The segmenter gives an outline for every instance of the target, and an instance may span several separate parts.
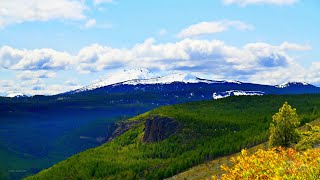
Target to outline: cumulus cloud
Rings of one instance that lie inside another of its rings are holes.
[[[299,1],[297,0],[222,0],[224,4],[228,5],[232,4],[236,4],[241,6],[245,6],[253,4],[263,4],[280,5],[291,5]]]
[[[142,43],[136,45],[129,49],[117,49],[96,44],[81,50],[78,54],[77,59],[81,62],[78,70],[84,70],[88,72],[96,71],[111,70],[115,68],[123,68],[125,67],[138,68],[142,67],[156,71],[187,71],[198,74],[206,74],[206,76],[218,77],[221,79],[233,79],[251,82],[271,84],[276,84],[288,81],[297,81],[316,82],[317,76],[319,77],[320,63],[315,63],[311,69],[307,70],[296,63],[294,58],[290,56],[289,51],[302,51],[309,50],[311,46],[285,42],[278,45],[273,45],[266,43],[259,42],[246,44],[242,47],[237,47],[226,44],[222,41],[216,40],[206,40],[186,39],[173,43],[167,43],[157,44],[154,39],[148,39]],[[312,75],[313,80],[309,79]]]
[[[251,43],[246,45],[245,45],[244,49],[251,52],[256,58],[256,59],[259,64],[263,66],[270,67],[287,66],[289,62],[291,59],[284,50],[281,46],[273,46],[269,44],[265,43]]]
[[[240,48],[226,44],[222,41],[216,40],[206,40],[186,39],[173,43],[163,43],[157,44],[154,39],[150,38],[141,43],[135,45],[131,48],[125,49],[116,48],[95,44],[82,48],[75,56],[68,53],[56,51],[52,49],[45,49],[23,50],[17,49],[7,46],[0,48],[0,65],[2,68],[16,70],[51,70],[74,69],[78,71],[87,73],[127,67],[140,67],[158,70],[179,70],[183,69],[194,70],[215,70],[219,71],[223,68],[246,72],[264,68],[280,67],[286,67],[294,60],[288,55],[288,51],[307,50],[311,47],[307,45],[302,45],[286,42],[277,46],[259,42],[247,44]]]
[[[297,82],[295,81],[302,82],[306,82],[313,83],[313,82],[306,78],[307,73],[305,69],[299,65],[295,63],[292,63],[286,67],[279,67],[266,70],[258,71],[248,77],[247,81],[250,82],[262,84],[272,84],[270,85],[280,84],[286,82]]]
[[[39,80],[33,79],[35,80],[25,80],[18,83],[16,81],[12,80],[0,80],[0,95],[6,96],[7,95],[13,93],[23,93],[29,95],[52,95],[72,90],[80,88],[81,87],[83,87],[74,81],[66,81],[65,83],[59,84],[47,84],[41,80],[37,79]]]
[[[195,36],[210,34],[222,32],[226,31],[232,28],[239,30],[245,31],[246,30],[252,30],[254,27],[251,25],[241,21],[236,21],[224,20],[220,20],[222,21],[218,21],[204,22],[198,23],[190,26],[180,32],[176,37],[183,38]]]
[[[10,24],[15,24],[29,21],[46,21],[54,19],[61,19],[76,20],[85,19],[84,12],[86,8],[84,1],[80,0],[57,0],[53,1],[49,0],[10,0],[8,1],[0,1],[0,28],[6,26]]]
[[[6,69],[18,71],[17,75],[17,79],[29,82],[24,83],[35,83],[27,85],[36,94],[47,91],[51,93],[58,91],[57,86],[52,86],[55,90],[51,90],[42,82],[46,79],[55,77],[56,71],[68,69],[82,73],[88,73],[110,71],[115,69],[136,68],[145,68],[156,72],[185,71],[197,74],[204,74],[215,78],[226,79],[233,79],[252,82],[272,84],[277,82],[281,83],[286,80],[295,81],[300,80],[311,82],[319,81],[320,63],[313,63],[312,68],[307,70],[296,63],[295,59],[290,54],[291,51],[302,51],[309,50],[311,46],[286,42],[276,45],[260,42],[246,44],[241,47],[229,45],[219,40],[184,39],[173,43],[157,43],[154,39],[150,38],[141,43],[137,44],[130,48],[123,49],[95,44],[82,48],[79,52],[74,55],[65,52],[61,52],[50,49],[21,50],[6,46],[0,47],[0,67]],[[63,86],[72,87],[78,87],[76,83],[69,82]],[[5,85],[9,85],[7,81]]]
[[[141,67],[162,70],[174,70],[178,69],[199,70],[218,70],[222,67],[230,68],[239,71],[250,71],[257,69],[282,66],[284,67],[288,65],[292,59],[286,52],[287,48],[283,48],[282,45],[276,46],[264,43],[250,43],[241,48],[228,45],[221,41],[217,40],[205,40],[185,39],[174,43],[156,44],[155,39],[148,39],[144,42],[136,45],[130,49],[116,49],[114,48],[101,46],[97,44],[84,48],[79,52],[77,58],[79,62],[78,70],[91,71],[100,71],[110,69],[119,68],[127,66],[134,67]],[[286,46],[292,46],[297,44],[286,43]]]
[[[65,52],[61,52],[46,48],[40,49],[28,50],[22,49],[16,49],[8,46],[4,46],[0,48],[0,66],[5,69],[20,70],[38,70],[61,69],[65,69],[72,63],[73,57]]]

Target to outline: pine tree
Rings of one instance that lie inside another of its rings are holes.
[[[290,147],[294,144],[298,142],[299,138],[299,133],[297,128],[300,124],[297,113],[296,114],[296,109],[291,107],[286,101],[281,108],[280,108],[278,113],[274,114],[272,118],[273,122],[273,123],[270,124],[270,135],[269,140],[271,148],[272,147],[282,146],[283,147]]]

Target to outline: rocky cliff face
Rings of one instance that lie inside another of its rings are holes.
[[[111,141],[117,137],[121,135],[130,129],[135,125],[139,124],[142,121],[120,121],[120,122],[116,124],[116,128],[110,137],[109,137],[107,142]]]
[[[158,116],[152,116],[145,120],[145,127],[144,131],[143,142],[149,143],[150,142],[157,142],[163,140],[176,133],[180,130],[180,124],[175,120],[173,118],[163,117],[156,115]],[[111,136],[109,137],[107,142],[111,141],[117,137],[121,135],[132,128],[134,126],[142,122],[142,120],[137,120],[139,121],[121,121],[116,124],[116,127]]]
[[[155,117],[151,117],[145,121],[145,128],[144,133],[143,142],[157,142],[162,140],[174,134],[180,129],[180,125],[178,122],[171,118],[158,116],[153,116]]]

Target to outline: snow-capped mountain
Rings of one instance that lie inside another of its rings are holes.
[[[205,83],[209,84],[214,83],[232,83],[241,84],[241,82],[237,81],[221,81],[211,80],[199,78],[189,73],[179,72],[181,73],[175,73],[164,76],[159,77],[155,78],[138,80],[132,80],[121,83],[124,84],[132,85],[145,84],[170,84],[175,82],[188,83]]]
[[[160,84],[183,83],[205,83],[209,84],[216,83],[222,83],[241,84],[241,82],[232,80],[228,81],[218,81],[199,78],[189,73],[180,72],[167,75],[163,76],[159,76],[158,74],[153,73],[146,69],[131,69],[129,70],[125,70],[112,75],[105,79],[98,82],[70,92],[68,93],[77,93],[96,89],[112,85],[112,86],[129,85],[145,85]]]
[[[306,83],[290,82],[274,86],[240,82],[238,81],[219,81],[200,78],[188,73],[181,72],[170,74],[163,76],[153,73],[146,69],[131,69],[114,73],[105,79],[91,85],[72,91],[61,94],[61,95],[76,94],[81,93],[99,95],[109,95],[114,93],[119,94],[124,93],[127,95],[131,93],[136,94],[142,93],[144,95],[157,94],[160,98],[171,96],[181,98],[185,98],[197,100],[208,99],[216,99],[230,96],[251,95],[274,94],[297,94],[320,93],[320,88],[314,86]],[[194,96],[189,96],[191,92]]]
[[[218,99],[225,98],[231,96],[249,96],[260,95],[264,95],[265,93],[266,92],[258,91],[250,91],[234,90],[229,90],[231,91],[219,92],[214,92],[212,97],[214,98],[212,99]]]
[[[153,73],[146,69],[131,69],[127,70],[124,70],[119,72],[115,72],[115,73],[109,76],[105,79],[98,82],[73,91],[74,93],[86,91],[95,89],[118,83],[127,81],[132,80],[141,80],[155,78],[160,77],[160,76],[154,73]]]
[[[290,87],[295,86],[297,86],[295,87],[300,86],[300,87],[303,86],[313,86],[314,88],[314,86],[305,82],[285,82],[285,83],[278,85],[277,85],[274,87],[281,88],[286,88],[292,86]]]
[[[6,96],[7,97],[11,98],[20,97],[28,97],[28,96],[22,93],[11,93]]]
[[[174,73],[168,75],[155,78],[146,79],[130,80],[122,83],[125,84],[131,85],[146,84],[169,84],[174,82],[193,83],[201,83],[199,82],[208,83],[212,83],[216,81],[201,79],[191,74],[185,73]]]
[[[105,79],[98,82],[70,92],[68,93],[76,93],[93,90],[96,89],[112,85],[116,86],[123,85],[132,85],[155,84],[170,84],[175,82],[188,83],[208,83],[206,84],[215,83],[232,83],[241,84],[241,82],[237,81],[218,81],[203,79],[197,77],[191,74],[182,72],[178,73],[175,73],[163,76],[153,73],[146,69],[131,69],[129,70],[124,70],[111,75]]]

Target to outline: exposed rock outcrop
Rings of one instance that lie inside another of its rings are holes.
[[[171,118],[158,116],[154,116],[149,118],[145,121],[145,127],[143,141],[146,142],[157,142],[162,140],[176,133],[180,128],[180,124],[175,120]]]
[[[113,132],[111,136],[109,137],[107,142],[111,141],[117,137],[121,135],[130,129],[134,126],[140,123],[142,121],[121,121],[116,124],[116,128]]]

